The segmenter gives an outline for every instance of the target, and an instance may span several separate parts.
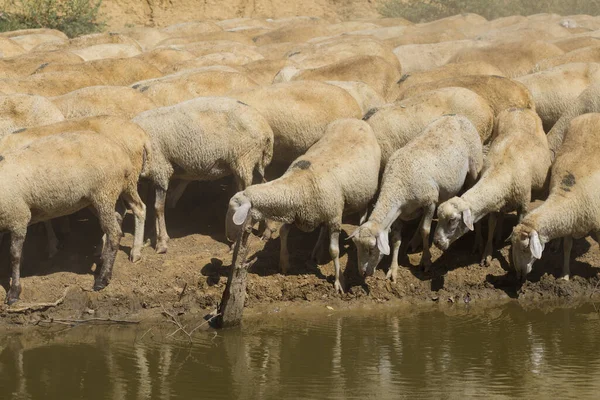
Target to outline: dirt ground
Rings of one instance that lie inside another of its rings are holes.
[[[167,209],[167,223],[171,239],[167,255],[156,254],[150,244],[143,249],[143,261],[134,265],[127,259],[132,241],[133,219],[129,214],[125,221],[123,238],[110,285],[100,292],[92,292],[95,263],[94,250],[102,235],[95,217],[85,210],[71,217],[71,232],[64,236],[59,254],[50,260],[47,256],[44,231],[38,227],[31,227],[25,246],[22,274],[23,291],[21,301],[10,307],[0,305],[0,325],[31,324],[50,318],[80,319],[93,317],[137,320],[160,318],[163,307],[181,314],[205,314],[216,309],[225,286],[231,257],[224,233],[224,218],[228,201],[233,192],[229,180],[191,184],[175,209]],[[397,284],[384,280],[390,258],[385,258],[374,276],[365,281],[357,275],[355,247],[346,239],[357,223],[350,218],[344,226],[345,233],[342,237],[342,266],[345,270],[347,292],[343,295],[336,294],[333,287],[333,264],[316,265],[307,261],[319,233],[306,234],[294,229],[290,234],[291,270],[286,277],[278,272],[279,239],[274,239],[264,244],[258,237],[251,237],[251,251],[258,259],[249,272],[247,310],[279,310],[291,306],[310,304],[329,305],[338,309],[398,301],[411,304],[468,302],[472,303],[518,301],[525,304],[535,304],[545,300],[574,301],[595,297],[600,281],[600,254],[597,243],[589,239],[575,241],[573,248],[572,279],[568,282],[557,279],[562,263],[562,252],[553,253],[548,247],[542,260],[536,263],[527,283],[520,288],[508,264],[509,245],[495,252],[492,265],[487,268],[479,266],[479,256],[471,252],[474,238],[470,234],[457,242],[444,254],[432,247],[434,265],[427,275],[418,266],[421,253],[410,254],[402,261]],[[8,240],[4,240],[0,249],[0,298],[4,299],[9,282]],[[67,291],[62,304],[39,311],[9,312],[41,303],[53,303]],[[516,219],[509,216],[504,225],[504,237],[508,236]],[[147,238],[153,238],[153,223],[147,223]],[[154,221],[150,210],[148,221]]]

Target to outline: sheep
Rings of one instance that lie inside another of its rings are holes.
[[[548,132],[561,116],[585,89],[592,83],[600,82],[600,65],[593,63],[572,63],[558,66],[551,69],[516,78],[515,81],[521,82],[528,88],[532,95],[536,106],[536,110],[542,119],[545,131]]]
[[[458,40],[445,42],[428,44],[410,44],[399,46],[392,50],[402,66],[403,73],[408,74],[416,72],[425,71],[442,66],[448,63],[453,56],[462,50],[470,48],[475,48],[484,46],[488,43],[472,40]]]
[[[365,210],[376,192],[380,161],[379,145],[370,127],[365,122],[355,119],[338,119],[327,126],[325,133],[306,153],[295,160],[283,176],[270,182],[251,186],[233,196],[230,201],[227,216],[226,230],[228,238],[236,238],[241,226],[249,216],[254,221],[262,221],[268,219],[284,223],[280,231],[281,244],[279,265],[284,275],[290,268],[287,239],[289,231],[293,224],[303,231],[309,232],[321,226],[320,237],[312,257],[317,254],[319,245],[329,231],[329,252],[335,264],[335,290],[340,293],[344,293],[344,284],[339,263],[339,238],[343,215]]]
[[[258,85],[249,78],[235,69],[228,67],[206,67],[177,73],[159,78],[137,82],[131,86],[143,93],[155,103],[160,106],[167,106],[182,102],[200,96],[218,96],[226,94],[234,90],[240,90],[253,88]]]
[[[29,76],[37,70],[42,64],[54,62],[65,64],[74,64],[83,62],[82,58],[69,52],[61,51],[54,51],[50,52],[28,53],[16,57],[4,58],[0,59],[0,75],[5,78],[16,78]]]
[[[255,109],[235,99],[220,97],[201,97],[168,107],[162,107],[139,114],[132,121],[140,126],[150,136],[152,143],[152,155],[145,176],[155,185],[156,195],[155,205],[157,234],[156,250],[158,254],[167,252],[169,238],[166,228],[164,210],[167,190],[171,179],[194,180],[213,180],[233,174],[239,191],[252,184],[254,170],[263,177],[265,167],[271,162],[273,151],[273,132],[265,118]],[[181,193],[185,186],[178,188]]]
[[[166,69],[165,73],[169,74],[185,70],[197,69],[203,67],[220,65],[221,66],[228,66],[236,68],[254,61],[254,59],[242,54],[236,54],[232,52],[221,52],[217,53],[213,53],[180,63]]]
[[[112,32],[106,33],[97,33],[84,35],[73,38],[65,42],[50,42],[41,44],[32,50],[35,51],[44,51],[65,50],[76,51],[82,49],[86,49],[104,45],[121,45],[130,46],[137,49],[139,52],[143,50],[137,41],[127,36]]]
[[[139,44],[124,44],[119,43],[115,44],[99,44],[79,49],[71,50],[71,52],[81,57],[84,61],[88,61],[112,58],[125,58],[134,57],[141,54],[142,52],[139,47]]]
[[[275,84],[256,88],[249,91],[231,94],[231,96],[255,108],[267,119],[274,133],[274,149],[273,162],[283,163],[287,166],[321,138],[328,124],[340,118],[360,118],[362,114],[360,107],[351,95],[345,90],[339,87],[322,82],[314,81],[297,81],[293,82]]]
[[[175,65],[186,61],[195,59],[196,57],[191,53],[181,49],[170,47],[166,47],[164,48],[159,48],[143,53],[135,58],[139,59],[155,67],[164,73],[170,68]]]
[[[600,206],[597,190],[600,185],[600,137],[598,129],[600,122],[600,113],[590,113],[578,117],[572,120],[562,146],[552,166],[549,197],[543,204],[528,214],[514,229],[511,237],[513,262],[519,281],[524,282],[535,261],[541,259],[545,244],[556,238],[564,238],[564,261],[561,278],[569,281],[570,273],[570,256],[573,238],[580,238],[592,233],[597,235],[600,230]]]
[[[155,48],[158,43],[170,36],[156,28],[151,27],[139,26],[134,26],[136,27],[125,28],[119,33],[134,40],[139,44],[144,52],[147,52]]]
[[[414,85],[446,79],[458,76],[473,75],[490,75],[503,76],[503,73],[496,67],[484,62],[468,62],[464,63],[458,63],[446,64],[442,66],[425,71],[404,74],[397,83],[399,96],[407,88]]]
[[[581,93],[563,113],[559,119],[548,133],[547,138],[553,161],[561,146],[570,124],[573,119],[583,114],[600,112],[600,83],[591,84],[591,85]]]
[[[70,120],[46,125],[20,129],[15,131],[10,134],[0,137],[0,154],[6,154],[16,150],[24,148],[39,140],[43,137],[57,135],[62,133],[80,131],[93,132],[110,140],[123,149],[131,164],[131,171],[136,178],[147,175],[147,165],[152,158],[152,152],[150,138],[141,128],[127,119],[111,116],[94,117]],[[141,258],[141,250],[143,243],[143,220],[145,216],[145,206],[133,208],[136,220],[134,243],[130,256],[131,262],[138,262]],[[46,228],[48,236],[48,248],[51,258],[57,251],[57,240],[51,225],[47,223]]]
[[[384,59],[379,56],[352,56],[339,62],[317,68],[301,70],[291,66],[285,68],[293,70],[288,72],[281,71],[274,79],[274,83],[293,80],[342,81],[362,81],[377,91],[379,95],[388,100],[395,100],[395,85],[401,76],[400,71],[390,64]]]
[[[117,86],[90,86],[70,92],[61,96],[52,97],[48,99],[61,111],[65,118],[69,119],[105,115],[120,116],[131,118],[144,111],[158,107],[155,103],[143,93],[129,87]]]
[[[84,87],[98,85],[102,84],[99,78],[85,73],[68,71],[66,72],[45,72],[21,78],[7,79],[0,79],[0,92],[7,94],[11,94],[24,93],[40,95],[45,97],[58,96]]]
[[[522,84],[508,78],[490,75],[470,75],[468,76],[460,76],[412,86],[408,88],[399,96],[398,100],[405,99],[423,92],[448,87],[464,87],[476,93],[485,99],[490,105],[495,116],[507,108],[527,108],[535,110],[535,104],[532,96],[528,89]]]
[[[586,47],[574,50],[564,54],[542,60],[536,65],[536,70],[543,70],[569,63],[579,63],[586,62],[584,63],[600,62],[600,45],[590,47]]]
[[[359,106],[363,115],[367,113],[369,110],[383,106],[386,102],[384,98],[380,95],[368,85],[362,82],[350,81],[325,81],[325,83],[340,87],[347,91],[355,100]]]
[[[255,61],[246,64],[238,68],[242,72],[243,72],[254,81],[261,85],[270,85],[273,81],[278,72],[288,64],[287,60],[271,59],[265,59],[261,60]]]
[[[239,56],[245,56],[252,60],[259,60],[264,58],[261,54],[256,51],[256,46],[243,44],[238,42],[221,40],[222,41],[204,41],[178,45],[170,45],[169,48],[177,48],[182,49],[191,53],[196,57],[206,56],[211,54],[227,52],[235,54]]]
[[[551,42],[565,52],[570,52],[579,49],[583,48],[596,46],[600,44],[599,38],[591,36],[571,36],[573,37],[561,38]]]
[[[27,52],[21,45],[14,41],[9,38],[0,37],[0,55],[4,58],[19,56]]]
[[[219,32],[223,30],[222,28],[217,25],[213,22],[207,21],[194,21],[192,22],[186,22],[174,24],[161,29],[161,32],[165,33],[171,37],[175,37],[197,35],[205,34],[215,32]]]
[[[558,56],[564,54],[562,50],[556,46],[542,41],[516,41],[514,42],[505,42],[494,44],[484,47],[464,50],[459,52],[449,60],[450,63],[455,62],[482,61],[486,62],[495,66],[502,70],[505,75],[509,77],[518,77],[530,73],[534,68],[538,61],[551,57]]]
[[[255,45],[251,38],[247,37],[247,36],[236,32],[224,31],[215,32],[204,34],[187,36],[178,36],[168,37],[156,44],[156,47],[187,44],[199,42],[208,42],[223,41],[236,42],[247,45]]]
[[[362,223],[350,236],[356,245],[358,256],[358,266],[361,276],[371,276],[383,256],[390,254],[388,232],[393,228],[392,239],[393,254],[391,266],[386,277],[395,282],[397,278],[401,223],[422,216],[419,228],[423,245],[423,252],[420,264],[428,271],[431,261],[431,254],[429,248],[429,235],[436,204],[453,196],[461,190],[467,177],[474,181],[482,168],[482,145],[477,130],[465,116],[442,116],[428,125],[424,132],[404,147],[395,152],[385,167],[379,195],[374,208],[367,222]]]
[[[3,154],[0,163],[0,179],[7,190],[0,191],[0,231],[11,233],[10,253],[12,272],[11,284],[6,296],[6,303],[10,305],[19,300],[22,288],[20,281],[20,262],[28,225],[71,214],[88,206],[93,207],[98,215],[102,229],[108,237],[102,252],[101,265],[93,286],[94,290],[100,290],[109,284],[112,274],[112,270],[121,237],[121,229],[115,215],[116,200],[121,196],[136,213],[136,227],[143,229],[145,208],[137,193],[138,176],[133,171],[133,167],[129,158],[122,148],[112,141],[95,133],[83,131],[52,135],[33,142],[24,148]]]
[[[0,138],[19,129],[41,125],[45,125],[64,120],[62,112],[51,102],[47,99],[41,96],[21,94],[14,94],[16,95],[0,96]]]
[[[482,143],[486,143],[491,136],[494,120],[494,116],[489,105],[482,97],[467,89],[454,87],[449,87],[422,93],[399,102],[387,105],[369,112],[364,118],[373,129],[381,148],[382,171],[388,161],[396,151],[420,135],[431,122],[445,114],[458,114],[467,117],[473,124],[479,133]]]
[[[489,214],[487,243],[481,259],[481,266],[489,266],[492,258],[492,244],[498,214],[517,210],[519,222],[526,214],[533,195],[539,197],[544,191],[547,185],[547,177],[551,163],[548,145],[540,117],[534,111],[527,109],[508,109],[499,114],[491,146],[486,156],[479,181],[460,197],[455,197],[441,204],[438,208],[438,223],[434,237],[434,244],[442,250],[447,250],[449,245],[473,228],[474,224]]]
[[[384,59],[400,72],[401,70],[401,63],[392,51],[392,48],[381,41],[373,38],[350,35],[331,38],[307,46],[303,46],[289,54],[287,59],[302,69],[309,69],[318,68],[329,64],[336,63],[348,58],[360,55],[365,55],[378,56]]]
[[[26,51],[30,51],[39,45],[43,43],[53,42],[54,43],[65,43],[67,40],[51,34],[37,33],[32,33],[16,36],[12,36],[10,39],[18,44]]]
[[[40,66],[34,73],[49,72],[63,72],[70,71],[84,73],[96,77],[105,85],[125,86],[133,83],[139,81],[161,77],[164,74],[155,67],[138,58],[118,58],[116,59],[103,59],[85,62],[80,64],[71,64],[47,63]]]

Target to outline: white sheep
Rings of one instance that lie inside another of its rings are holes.
[[[482,162],[482,145],[477,131],[472,123],[465,116],[444,116],[430,123],[425,131],[408,144],[394,153],[385,168],[379,195],[373,211],[367,222],[363,223],[351,236],[357,248],[359,272],[364,276],[372,275],[382,256],[391,254],[388,235],[394,223],[392,240],[393,252],[392,264],[386,277],[396,282],[400,244],[400,234],[402,222],[412,220],[423,214],[419,227],[423,245],[423,252],[420,264],[427,270],[431,264],[431,255],[429,249],[430,226],[438,203],[457,194],[462,189],[467,176],[474,181],[481,170]]]
[[[242,190],[252,184],[253,174],[255,170],[263,177],[265,167],[271,162],[273,151],[273,133],[267,121],[257,110],[237,100],[223,97],[201,97],[171,106],[158,108],[141,113],[133,119],[150,136],[152,144],[152,157],[148,164],[148,171],[144,176],[152,181],[156,188],[155,208],[156,212],[157,242],[156,247],[157,253],[166,253],[169,237],[167,233],[164,211],[167,190],[171,179],[181,179],[185,181],[200,180],[213,180],[234,174],[238,190]],[[186,186],[177,188],[180,194]]]
[[[470,189],[460,197],[455,197],[441,204],[438,209],[438,223],[434,237],[434,244],[442,250],[447,250],[449,245],[473,228],[474,224],[489,214],[489,226],[487,243],[481,261],[481,265],[490,266],[494,233],[498,215],[517,210],[519,222],[527,212],[533,193],[543,193],[551,163],[548,145],[540,117],[534,111],[527,109],[509,109],[499,114],[492,142],[486,157],[479,181]]]
[[[550,195],[543,204],[531,212],[514,229],[511,237],[513,262],[518,279],[524,282],[535,261],[541,258],[546,243],[557,238],[564,238],[564,262],[561,277],[568,281],[570,274],[570,254],[572,246],[572,239],[584,237],[589,234],[598,234],[600,230],[600,198],[597,193],[600,183],[600,113],[591,113],[582,115],[572,120],[551,170]]]
[[[285,223],[280,230],[281,245],[279,265],[285,274],[289,267],[289,259],[287,239],[290,227],[294,225],[306,233],[322,226],[318,244],[315,248],[314,256],[321,241],[329,230],[329,251],[335,266],[335,290],[343,294],[344,289],[339,260],[339,238],[343,215],[355,212],[364,212],[377,190],[380,159],[379,146],[371,128],[365,122],[355,119],[340,119],[330,124],[322,138],[316,143],[302,156],[295,160],[283,176],[270,182],[249,187],[233,196],[229,204],[226,229],[228,237],[233,238],[239,234],[239,228],[249,216],[255,221],[262,221],[268,219]]]
[[[121,230],[115,214],[117,199],[121,196],[134,208],[141,208],[143,204],[137,194],[138,177],[128,156],[118,144],[96,133],[83,131],[52,135],[38,140],[25,147],[0,156],[0,179],[3,183],[5,190],[0,191],[0,232],[10,232],[11,241],[10,250],[12,273],[12,281],[5,300],[10,305],[18,300],[21,292],[20,275],[21,256],[28,225],[73,213],[89,206],[93,207],[98,215],[102,229],[108,237],[102,253],[102,263],[94,282],[94,290],[99,290],[108,285],[121,236]]]

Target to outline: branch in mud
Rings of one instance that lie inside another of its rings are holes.
[[[126,325],[135,324],[139,324],[141,321],[122,320],[118,319],[104,318],[99,318],[95,318],[83,319],[53,319],[53,318],[46,320],[40,320],[39,323],[53,323],[73,325],[77,325],[89,323],[100,323],[123,324],[128,324]]]
[[[63,303],[64,300],[70,288],[71,287],[67,287],[64,291],[62,296],[54,302],[39,303],[35,303],[20,307],[16,308],[8,308],[6,311],[9,313],[22,313],[30,311],[43,311],[49,308],[55,307]]]
[[[172,313],[168,312],[161,303],[162,312],[167,318],[168,316],[168,321],[177,326],[177,329],[171,333],[166,336],[175,339],[174,337],[177,333],[181,332],[186,335],[189,343],[193,343],[192,336],[194,332],[203,326],[208,324],[214,319],[221,315],[217,313],[188,331],[186,330],[187,326],[182,324],[180,320]]]

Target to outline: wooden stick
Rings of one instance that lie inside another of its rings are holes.
[[[97,318],[92,318],[79,320],[73,319],[53,319],[43,320],[39,322],[54,323],[67,323],[76,325],[77,324],[81,324],[97,322],[106,322],[116,324],[139,324],[141,321],[122,320],[118,319],[104,318],[99,318],[95,317]]]
[[[237,240],[235,245],[232,263],[226,287],[224,291],[218,312],[219,316],[216,321],[216,326],[221,328],[235,326],[239,325],[241,322],[246,294],[248,265],[246,260],[249,249],[248,243],[252,230],[253,221],[250,213],[242,226],[242,230]]]
[[[70,287],[66,287],[64,291],[62,296],[54,302],[40,303],[36,303],[21,307],[17,308],[8,308],[7,311],[9,313],[22,313],[28,311],[39,311],[58,306],[58,305],[62,304],[67,294]]]

